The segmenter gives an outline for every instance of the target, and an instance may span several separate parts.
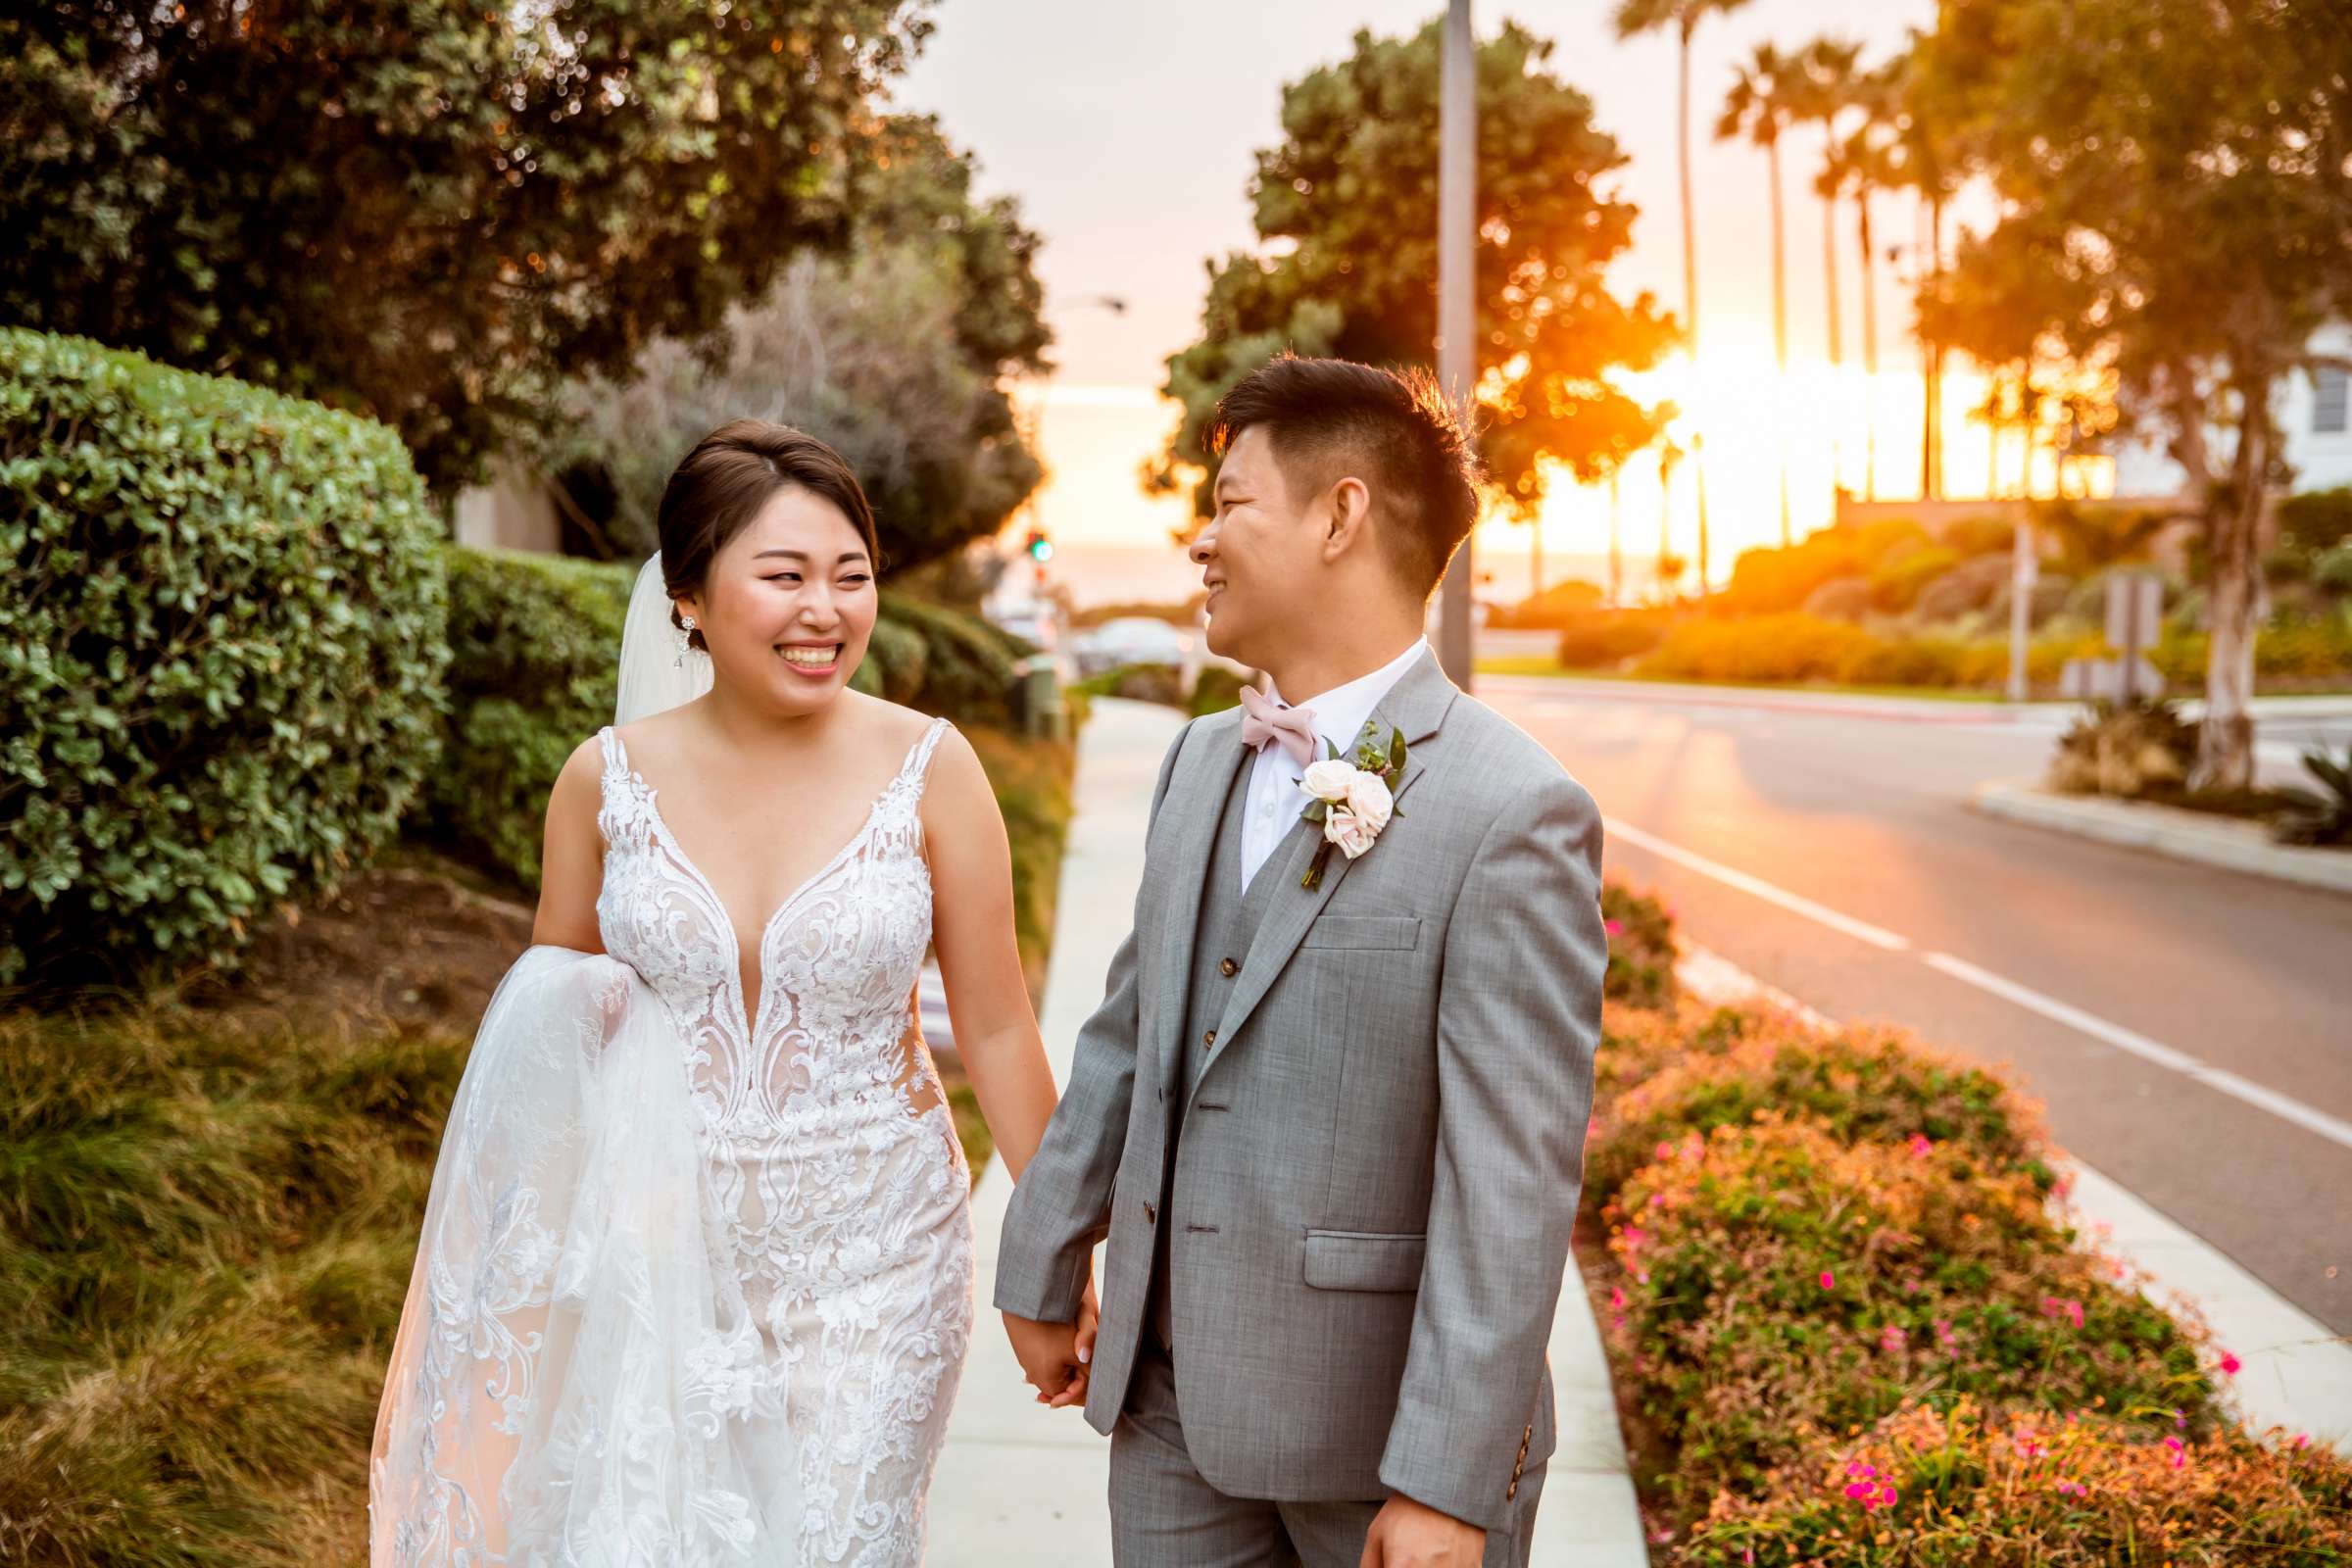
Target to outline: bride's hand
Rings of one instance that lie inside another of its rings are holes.
[[[1075,1327],[1073,1351],[1079,1367],[1076,1374],[1058,1395],[1047,1401],[1052,1408],[1084,1404],[1090,1380],[1091,1367],[1100,1320],[1099,1302],[1094,1285],[1090,1281],[1083,1295]]]

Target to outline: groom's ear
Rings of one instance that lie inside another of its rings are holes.
[[[1326,562],[1332,561],[1350,548],[1361,548],[1369,534],[1371,502],[1368,488],[1360,478],[1346,476],[1335,482],[1326,495],[1323,508],[1326,535],[1322,552]]]

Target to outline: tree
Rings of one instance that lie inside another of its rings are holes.
[[[2311,349],[2315,328],[2352,304],[2352,83],[2340,32],[2311,10],[2261,0],[1977,0],[1946,8],[1945,24],[1918,46],[1920,80],[1966,106],[1969,155],[1990,176],[2004,204],[1997,226],[1964,246],[1954,270],[1968,289],[2027,296],[2020,315],[2044,315],[2075,365],[2112,369],[2122,418],[2161,439],[2182,471],[2208,546],[2206,707],[2192,782],[2230,789],[2251,784],[2253,647],[2259,612],[2259,533],[2269,489],[2282,469],[2274,401],[2286,376],[2334,360]]]
[[[1788,370],[1785,222],[1779,145],[1781,134],[1800,116],[1809,100],[1798,60],[1784,56],[1771,43],[1757,45],[1750,60],[1738,68],[1714,132],[1719,141],[1743,134],[1766,153],[1770,193],[1774,327],[1777,367],[1785,387]],[[1785,456],[1779,463],[1779,513],[1781,543],[1785,549],[1791,541]]]
[[[437,489],[464,483],[508,440],[545,426],[563,376],[625,364],[654,335],[704,333],[732,302],[756,295],[796,250],[846,233],[847,193],[872,121],[867,98],[904,66],[927,29],[920,0],[735,0],[731,6],[646,6],[623,0],[549,0],[529,6],[442,6],[412,0],[197,0],[179,5],[36,0],[0,19],[1,318],[70,332],[368,414],[398,428]]]
[[[1920,50],[1923,35],[1913,32],[1914,48],[1882,67],[1874,92],[1882,111],[1884,134],[1874,145],[1879,171],[1886,182],[1913,189],[1927,219],[1927,239],[1916,283],[1918,296],[1928,298],[1940,287],[1944,261],[1943,213],[1960,182],[1965,158],[1957,140],[1962,134],[1967,105],[1952,92],[1946,72],[1928,69]],[[1943,486],[1942,376],[1945,343],[1923,330],[1919,335],[1922,352],[1923,393],[1921,487],[1924,500],[1940,500]],[[1957,0],[1944,8],[1939,26],[1972,25],[1984,7],[1976,0]]]
[[[1886,149],[1891,131],[1886,83],[1881,72],[1851,74],[1845,85],[1847,103],[1861,113],[1858,122],[1846,135],[1835,141],[1815,187],[1826,199],[1850,190],[1855,206],[1864,375],[1870,395],[1865,399],[1865,455],[1864,499],[1876,501],[1876,398],[1879,368],[1876,331],[1877,257],[1873,238],[1872,200],[1875,193],[1895,183]]]
[[[1195,510],[1204,516],[1215,466],[1205,436],[1217,398],[1282,348],[1384,365],[1429,365],[1435,340],[1440,28],[1434,22],[1411,38],[1384,39],[1359,30],[1351,56],[1285,87],[1282,142],[1259,152],[1251,193],[1261,249],[1212,262],[1200,340],[1169,359],[1164,393],[1185,410],[1164,453],[1145,468],[1146,488],[1172,491],[1197,472]],[[1613,138],[1592,124],[1591,101],[1545,69],[1552,45],[1508,23],[1477,51],[1479,144],[1476,278],[1481,449],[1499,500],[1514,516],[1532,516],[1544,495],[1546,463],[1563,465],[1581,479],[1597,479],[1651,438],[1654,416],[1609,380],[1615,370],[1652,366],[1673,339],[1673,326],[1646,293],[1628,306],[1606,291],[1605,269],[1628,245],[1636,209],[1601,187],[1626,161]]]
[[[1814,39],[1796,56],[1796,77],[1793,89],[1795,119],[1820,123],[1823,137],[1823,163],[1813,186],[1822,203],[1827,349],[1833,370],[1841,365],[1841,326],[1838,277],[1837,200],[1844,182],[1838,125],[1854,106],[1860,45],[1824,36]]]
[[[1684,327],[1694,378],[1702,373],[1699,364],[1699,329],[1695,253],[1695,214],[1690,172],[1690,60],[1691,41],[1698,24],[1709,13],[1728,14],[1745,4],[1747,0],[1620,0],[1613,19],[1620,40],[1671,26],[1678,39],[1677,148],[1685,285]],[[1699,552],[1699,592],[1705,592],[1708,514],[1703,460],[1694,463]],[[1694,457],[1703,445],[1703,432],[1693,440]]]
[[[577,523],[598,536],[603,553],[634,560],[657,549],[656,507],[671,467],[698,439],[729,418],[751,415],[800,426],[835,446],[858,474],[875,508],[888,571],[918,565],[998,531],[1042,480],[1041,465],[1016,428],[1004,379],[1046,368],[1042,291],[1033,264],[1039,242],[1010,199],[974,200],[972,161],[951,147],[930,118],[897,117],[875,130],[876,161],[856,178],[857,226],[846,254],[805,249],[761,299],[730,310],[714,344],[660,336],[642,350],[625,377],[593,377],[570,389],[565,433],[544,454]]]

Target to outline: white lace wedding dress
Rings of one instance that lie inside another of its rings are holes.
[[[606,956],[536,946],[509,973],[487,1012],[449,1120],[379,1422],[370,1484],[373,1565],[685,1568],[719,1564],[913,1566],[924,1551],[924,1498],[968,1344],[974,1306],[969,1180],[947,1105],[912,1024],[913,992],[931,932],[931,887],[916,810],[943,719],[924,733],[851,841],[773,911],[757,938],[757,999],[748,1006],[736,934],[709,881],[684,854],[613,729],[601,732],[604,878],[596,908]]]

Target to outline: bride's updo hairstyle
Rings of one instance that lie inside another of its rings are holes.
[[[837,506],[861,538],[878,577],[882,563],[873,512],[854,471],[832,447],[801,430],[765,420],[741,417],[707,435],[679,464],[665,483],[657,517],[664,586],[673,601],[670,613],[673,626],[683,625],[675,596],[702,592],[712,559],[753,519],[775,492],[790,486],[806,490]],[[690,647],[707,648],[700,627],[688,633]]]

